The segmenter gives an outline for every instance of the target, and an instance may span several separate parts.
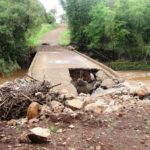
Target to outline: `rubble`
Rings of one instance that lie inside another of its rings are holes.
[[[28,77],[22,79],[18,79],[14,81],[6,83],[0,87],[0,95],[1,99],[0,104],[0,111],[1,117],[0,115],[0,120],[6,120],[15,119],[23,117],[25,117],[27,113],[27,110],[29,106],[33,101],[35,105],[35,102],[39,103],[40,105],[47,104],[46,95],[48,93],[51,95],[52,99],[58,98],[58,93],[51,90],[56,85],[52,85],[50,82],[44,81],[43,82],[32,79],[32,80]],[[41,96],[42,94],[42,98]]]
[[[83,105],[83,101],[78,99],[75,99],[71,100],[67,100],[65,104],[69,107],[75,110],[80,109],[81,109]]]
[[[105,71],[98,71],[96,74],[96,80],[101,81],[105,81],[103,80],[108,79],[108,76],[103,72]]]
[[[105,79],[107,80],[103,80],[101,86],[102,88],[107,89],[114,87],[116,84],[112,79]]]
[[[141,98],[142,98],[148,95],[148,89],[147,88],[143,83],[139,82],[138,84],[139,85],[135,87],[134,85],[134,87],[130,87],[130,91],[129,89],[131,95],[136,95],[140,97]]]
[[[61,113],[63,111],[64,107],[65,106],[61,103],[57,101],[52,101],[51,104],[52,111],[55,113]]]
[[[19,138],[19,142],[22,143],[43,143],[47,142],[49,137],[50,137],[50,133],[49,129],[45,128],[37,127],[32,129],[31,129],[28,131],[27,132],[23,132]]]
[[[132,108],[139,108],[143,106],[147,106],[147,110],[143,109],[146,111],[149,110],[150,102],[148,95],[147,87],[140,83],[136,85],[131,85],[125,82],[121,83],[117,83],[114,79],[104,78],[103,77],[103,81],[97,81],[95,74],[92,76],[84,76],[84,81],[86,78],[86,87],[88,91],[87,93],[82,93],[81,90],[77,96],[64,89],[60,91],[55,90],[54,86],[56,86],[51,83],[46,81],[41,82],[33,79],[31,81],[27,78],[20,79],[7,83],[0,87],[0,112],[1,114],[0,119],[2,122],[6,122],[6,128],[14,129],[13,132],[17,133],[13,142],[16,142],[15,145],[21,144],[21,147],[27,146],[31,146],[35,143],[41,146],[50,141],[55,144],[60,145],[65,148],[69,145],[70,141],[65,138],[70,134],[69,138],[75,140],[77,136],[73,137],[74,134],[78,135],[77,130],[83,139],[89,132],[90,129],[94,127],[95,134],[97,139],[97,130],[104,128],[112,131],[116,124],[118,124],[119,132],[122,127],[118,122],[122,118],[124,122],[124,117],[127,117],[130,108],[130,111],[135,110]],[[9,143],[11,139],[7,133],[7,129],[6,129],[4,137],[0,132],[0,142],[5,143]],[[113,114],[117,118],[116,122],[111,118],[106,117]],[[92,147],[98,150],[103,148],[97,144],[97,147]],[[89,143],[94,136],[90,133],[91,139],[90,137]],[[83,135],[82,130],[86,130],[84,129],[88,130]],[[92,91],[87,88],[90,84]],[[54,142],[59,137],[61,140]],[[95,127],[101,127],[99,128],[95,130]],[[12,131],[8,131],[9,135]],[[101,135],[101,130],[98,134]],[[110,81],[108,85],[105,84]],[[52,144],[52,150],[54,147]],[[32,146],[31,149],[35,149]],[[145,92],[144,94],[141,92]],[[137,115],[141,115],[140,113]]]
[[[47,105],[45,104],[41,106],[40,116],[44,116],[44,117],[51,113],[52,111],[50,107]]]
[[[105,113],[109,113],[113,111],[116,111],[126,105],[130,105],[141,99],[149,99],[147,87],[144,84],[140,83],[136,86],[130,85],[126,82],[120,83],[118,79],[113,79],[106,75],[103,71],[99,71],[95,69],[71,69],[70,72],[73,84],[81,87],[79,88],[85,88],[86,93],[80,90],[78,95],[76,96],[64,89],[60,91],[55,90],[54,86],[58,86],[61,84],[55,85],[47,81],[38,81],[29,77],[26,77],[22,79],[18,79],[14,81],[6,83],[0,87],[0,120],[6,120],[17,119],[22,118],[27,116],[28,120],[36,118],[43,119],[52,116],[53,113],[61,114],[65,113],[68,114],[72,114],[75,112],[79,111],[80,113],[85,112],[93,112],[98,114]]]
[[[99,114],[103,112],[103,107],[98,105],[95,103],[90,103],[92,104],[87,104],[89,105],[85,106],[84,111],[87,112],[93,112]]]

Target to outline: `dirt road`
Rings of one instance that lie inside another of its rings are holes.
[[[63,31],[64,29],[65,31],[66,25],[64,24],[62,24],[58,26],[54,31],[50,32],[49,32],[41,39],[41,43],[47,43],[51,45],[52,46],[60,45],[59,44],[60,36]]]

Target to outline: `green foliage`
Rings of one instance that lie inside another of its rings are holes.
[[[116,0],[114,4],[110,6],[107,0],[103,0],[96,6],[91,10],[90,14],[92,18],[91,21],[87,27],[85,31],[90,41],[89,48],[100,49],[114,49],[120,58],[124,58],[136,61],[136,60],[140,60],[144,58],[145,56],[146,51],[148,51],[146,48],[147,44],[149,44],[149,40],[147,34],[149,34],[150,24],[150,16],[148,15],[150,10],[150,2],[147,1],[149,0],[125,0],[127,1],[120,0]]]
[[[19,64],[18,66],[17,62],[12,62],[11,60],[8,62],[7,63],[4,59],[0,59],[0,72],[3,76],[10,75],[14,70],[19,69],[20,69]]]
[[[60,15],[61,21],[61,23],[67,23],[67,17],[65,13]]]
[[[90,40],[89,48],[100,49],[106,49],[112,37],[113,33],[113,29],[114,25],[113,23],[114,17],[114,13],[113,11],[109,9],[109,7],[104,4],[106,3],[100,3],[100,4],[95,6],[92,10],[91,12],[92,20],[87,27],[85,31]]]
[[[92,6],[95,5],[98,0],[65,0],[60,0],[63,6],[66,11],[68,19],[69,27],[71,31],[71,42],[77,45],[80,49],[84,49],[84,48],[88,41],[87,37],[84,31],[85,29],[85,28],[90,21],[90,16],[88,15],[90,10],[91,10]]]
[[[56,22],[56,21],[55,17],[53,13],[51,13],[51,11],[47,13],[47,22],[50,24],[52,24]]]
[[[32,46],[37,46],[40,42],[40,38],[46,33],[56,28],[57,24],[53,23],[55,24],[43,24],[33,32],[33,34],[28,38],[27,39],[27,43],[28,45],[34,47]]]
[[[114,69],[115,70],[150,70],[150,63],[146,64],[143,62],[141,61],[137,62],[139,61],[134,62],[123,60],[118,60],[114,62],[112,62],[110,63],[110,67]]]
[[[57,132],[58,128],[57,126],[49,124],[48,127],[50,132],[55,133]]]
[[[63,7],[67,13],[68,21],[71,32],[71,42],[77,45],[80,51],[85,50],[89,52],[91,50],[95,50],[100,52],[110,50],[117,55],[118,59],[127,59],[131,61],[144,60],[146,63],[150,57],[150,1],[148,0],[89,0],[60,0]]]
[[[63,46],[68,46],[70,43],[70,30],[69,29],[65,29],[62,33],[59,40],[59,44]]]
[[[9,0],[1,0],[0,3],[0,54],[0,59],[2,59],[5,65],[4,64],[3,69],[0,70],[0,73],[4,74],[15,69],[15,67],[11,68],[11,65],[16,66],[15,64],[21,63],[29,52],[29,49],[26,43],[26,35],[30,36],[32,33],[33,28],[40,26],[43,22],[46,22],[46,13],[44,8],[42,4],[37,0]]]

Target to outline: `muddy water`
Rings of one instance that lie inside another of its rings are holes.
[[[17,78],[20,78],[26,75],[27,71],[27,69],[22,69],[20,70],[19,70],[13,73],[11,76],[5,77],[0,76],[0,84],[3,84],[4,82],[13,80]]]
[[[143,82],[150,87],[150,71],[118,71],[119,75],[126,80],[127,80],[132,83],[133,82]],[[13,80],[17,78],[20,78],[26,75],[27,71],[27,69],[23,69],[19,70],[15,72],[10,76],[8,77],[4,77],[0,76],[0,84],[3,84],[4,82]]]
[[[145,83],[149,88],[150,86],[150,71],[118,71],[119,75],[123,78],[127,80],[131,83],[137,82],[141,82]]]

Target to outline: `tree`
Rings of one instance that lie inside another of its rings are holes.
[[[30,33],[33,28],[38,26],[44,22],[46,22],[46,13],[44,8],[41,3],[37,0],[31,0],[33,1],[27,0],[1,0],[0,3],[0,37],[4,37],[0,39],[0,58],[2,63],[0,64],[5,64],[2,66],[8,66],[6,70],[9,70],[10,66],[15,66],[23,60],[28,52],[29,48],[27,47],[26,40],[26,35],[27,31],[30,35]],[[2,70],[0,70],[0,73],[2,73]]]
[[[66,0],[60,0],[61,3],[63,7],[66,11],[68,19],[68,23],[71,31],[71,39],[72,43],[77,45],[81,51],[85,49],[88,42],[88,39],[85,37],[87,37],[84,31],[85,29],[85,28],[90,21],[90,17],[89,12],[91,10],[92,6],[94,6],[99,0]]]
[[[91,21],[87,26],[85,31],[89,39],[89,47],[90,49],[105,50],[109,49],[113,50],[117,53],[119,58],[124,58],[132,60],[140,60],[144,59],[149,48],[150,50],[149,43],[149,38],[148,38],[150,23],[149,15],[150,7],[149,8],[150,2],[147,0],[116,0],[115,3],[110,5],[110,1],[106,0],[103,0],[91,10],[90,14],[91,16]]]
[[[53,14],[50,10],[47,14],[47,22],[50,24],[54,23],[55,21],[56,23],[55,14]]]
[[[106,57],[110,55],[109,52],[111,51],[117,55],[118,55],[118,58],[122,58],[132,60],[132,61],[145,59],[147,60],[150,54],[150,1],[148,0],[90,0],[60,0],[63,7],[66,11],[68,19],[68,23],[71,31],[71,39],[72,43],[77,45],[78,49],[81,51],[88,51],[95,50],[100,53],[106,52]]]

